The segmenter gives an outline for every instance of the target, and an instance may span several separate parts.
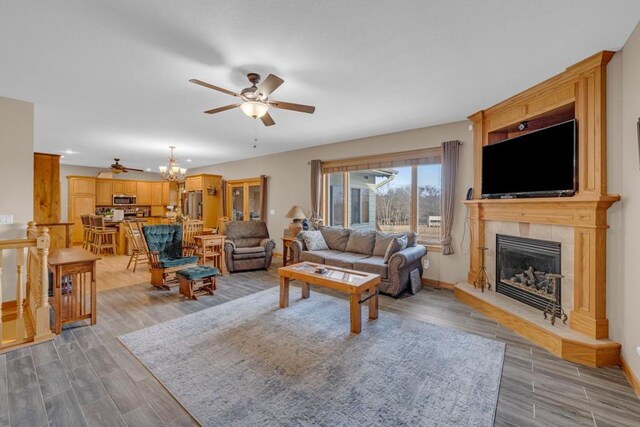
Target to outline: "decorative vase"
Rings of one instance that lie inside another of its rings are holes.
[[[310,223],[309,223],[308,219],[305,218],[302,222],[302,227],[304,231],[308,231],[310,227]]]
[[[303,225],[300,219],[295,219],[290,223],[289,228],[290,231],[294,237],[298,235],[302,230],[303,229]]]

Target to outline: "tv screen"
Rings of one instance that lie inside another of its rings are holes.
[[[568,121],[483,147],[482,158],[482,197],[539,197],[559,195],[573,195],[577,189],[577,141],[576,120]]]

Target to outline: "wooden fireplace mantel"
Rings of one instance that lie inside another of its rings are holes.
[[[474,130],[474,199],[463,202],[468,207],[471,232],[471,249],[485,244],[485,221],[504,221],[568,226],[574,229],[574,306],[570,313],[570,328],[593,339],[608,339],[608,322],[606,314],[606,249],[607,209],[621,197],[607,193],[606,146],[606,66],[615,52],[602,51],[568,68],[564,72],[485,110],[480,111],[470,116]],[[510,199],[481,199],[482,147],[538,128],[565,121],[574,117],[578,124],[578,191],[574,197]],[[472,283],[480,269],[479,251],[471,250],[468,281]],[[524,132],[518,129],[518,124],[527,120],[530,129]]]

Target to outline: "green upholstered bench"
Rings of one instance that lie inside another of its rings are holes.
[[[213,295],[216,288],[216,276],[220,274],[220,272],[217,268],[208,266],[197,266],[179,270],[175,273],[177,278],[179,279],[179,289],[181,294],[192,299],[197,300],[197,295],[202,294],[208,294]]]

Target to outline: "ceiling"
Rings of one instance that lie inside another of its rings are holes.
[[[155,170],[168,158],[170,144],[177,146],[175,154],[182,166],[193,167],[460,120],[556,73],[599,50],[619,50],[640,19],[640,0],[543,0],[427,1],[423,0],[235,1],[115,0],[96,2],[81,0],[49,1],[1,0],[0,5],[0,95],[35,103],[35,150],[64,154],[63,163],[106,167],[117,156],[125,166]],[[268,128],[244,115],[239,109],[206,116],[202,111],[235,102],[235,98],[187,82],[192,77],[236,91],[248,86],[246,72],[274,73],[286,81],[271,98],[316,106],[314,115],[281,110],[271,111],[276,125]]]

